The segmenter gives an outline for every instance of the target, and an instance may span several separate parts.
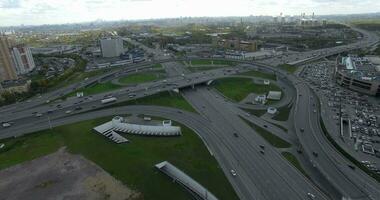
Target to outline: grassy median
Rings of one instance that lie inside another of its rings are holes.
[[[119,79],[119,82],[123,84],[136,84],[148,82],[161,79],[165,77],[163,74],[161,74],[159,73],[163,71],[159,71],[155,72],[145,72],[133,74],[123,77]]]
[[[253,70],[252,71],[244,72],[245,73],[241,73],[238,75],[243,75],[256,77],[266,79],[272,80],[276,81],[277,79],[276,75],[273,73],[259,71]]]
[[[244,121],[250,126],[261,136],[269,143],[273,146],[277,148],[290,148],[291,146],[291,144],[277,136],[273,134],[265,129],[258,126],[242,118],[243,122]]]
[[[308,177],[307,173],[305,171],[300,164],[298,160],[292,153],[288,152],[282,152],[281,154],[295,167],[305,176]]]
[[[280,68],[290,73],[294,73],[298,68],[297,66],[288,64],[281,64],[283,65],[279,65],[279,69]]]
[[[45,155],[52,153],[61,147],[66,146],[69,152],[82,155],[88,159],[94,162],[117,179],[121,181],[129,187],[142,193],[144,199],[148,200],[185,199],[191,199],[190,195],[180,186],[165,175],[154,168],[154,165],[162,161],[167,160],[189,175],[207,188],[216,196],[220,199],[238,199],[235,193],[215,159],[211,156],[201,140],[193,131],[182,125],[182,136],[178,137],[142,137],[130,135],[125,136],[132,142],[125,144],[115,144],[103,136],[93,131],[93,127],[110,120],[110,117],[106,117],[62,126],[21,137],[13,139],[2,140],[0,143],[6,143],[6,148],[0,152],[0,170],[4,168]]]
[[[259,94],[265,94],[272,90],[278,91],[282,90],[277,86],[273,84],[267,85],[262,85],[254,83],[252,79],[248,78],[223,78],[217,80],[215,85],[216,89],[222,93],[225,96],[237,102],[239,102],[245,98],[246,98],[248,94],[252,93]]]
[[[118,103],[110,106],[113,107],[120,106],[133,105],[153,105],[171,107],[180,109],[196,113],[197,111],[179,94],[174,92],[170,92],[164,91],[166,92],[162,92],[148,96],[136,99]]]
[[[191,62],[191,65],[224,65],[231,66],[236,65],[236,62],[231,61],[219,60],[193,60],[186,63],[190,64]]]
[[[204,71],[216,69],[223,67],[225,66],[221,66],[215,65],[217,66],[192,66],[187,68],[192,72],[195,72]]]
[[[122,88],[122,86],[114,84],[110,81],[103,83],[97,83],[88,87],[77,90],[79,92],[83,92],[85,96],[90,95],[96,94],[104,92],[107,92],[115,90]],[[74,96],[75,94],[77,92],[74,92]]]
[[[292,108],[292,105],[288,105],[283,107],[282,107],[278,109],[278,114],[276,114],[273,118],[274,120],[281,121],[287,121],[289,117],[290,112]]]

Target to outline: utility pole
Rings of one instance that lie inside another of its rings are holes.
[[[47,116],[48,118],[49,128],[52,129],[51,121],[49,116]]]

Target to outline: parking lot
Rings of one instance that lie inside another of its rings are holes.
[[[334,78],[334,70],[335,62],[331,61],[322,61],[305,65],[301,76],[313,89],[319,97],[321,106],[321,115],[324,123],[329,133],[339,145],[352,155],[364,165],[370,169],[380,174],[380,131],[379,127],[380,101],[378,98],[362,94],[343,88],[335,83]]]

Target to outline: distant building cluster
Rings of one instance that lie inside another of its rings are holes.
[[[299,21],[298,22],[300,26],[322,26],[320,25],[324,26],[328,23],[327,22],[326,20],[319,20],[315,18],[314,13],[310,16],[306,16],[306,14],[304,13],[300,15],[302,16],[301,17]]]
[[[380,58],[376,56],[359,57],[355,55],[349,55],[346,57],[342,57],[339,63],[337,63],[335,71],[335,75],[337,83],[343,86],[353,90],[359,92],[369,95],[380,96]]]
[[[300,26],[323,26],[327,24],[327,21],[324,19],[317,19],[314,14],[313,12],[312,15],[306,15],[306,13],[301,13],[301,15],[297,16],[286,16],[281,13],[280,16],[277,16],[273,18],[273,22],[276,24],[280,24],[295,23]]]
[[[232,49],[232,50],[245,51],[252,52],[257,51],[257,41],[251,40],[253,41],[248,41],[240,40],[239,38],[233,39],[223,39],[217,36],[216,36],[212,38],[212,45],[217,48]]]

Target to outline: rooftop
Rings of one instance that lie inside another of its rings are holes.
[[[378,63],[376,62],[380,60],[380,57],[374,56],[359,57],[355,55],[348,55],[347,57],[343,57],[338,69],[339,70],[352,77],[355,78],[367,81],[380,81],[380,64],[376,64]]]

